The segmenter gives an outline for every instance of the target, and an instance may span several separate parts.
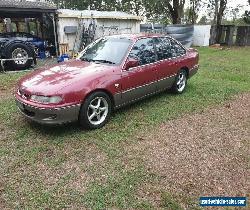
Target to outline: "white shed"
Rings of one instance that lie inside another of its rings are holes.
[[[79,51],[79,34],[82,34],[82,26],[87,30],[90,25],[95,27],[92,39],[96,39],[102,36],[107,35],[117,34],[132,33],[140,33],[140,24],[143,18],[138,16],[132,15],[124,12],[112,11],[104,11],[86,10],[78,11],[80,10],[58,9],[58,39],[59,45],[67,45],[70,51]]]
[[[193,41],[193,45],[196,46],[209,46],[210,35],[211,25],[194,25],[194,30]]]

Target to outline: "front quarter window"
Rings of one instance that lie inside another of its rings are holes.
[[[124,58],[127,52],[129,47],[131,44],[131,40],[127,39],[128,38],[110,37],[105,37],[98,40],[92,44],[87,47],[80,55],[78,58],[82,60],[91,62],[96,62],[112,64],[120,64]]]

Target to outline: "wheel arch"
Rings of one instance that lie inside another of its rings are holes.
[[[112,105],[111,109],[112,108],[113,109],[115,105],[115,103],[114,98],[111,92],[104,88],[98,88],[96,89],[90,91],[90,92],[86,94],[82,102],[83,103],[87,97],[88,97],[95,92],[99,92],[98,91],[106,93],[109,97],[111,101]]]
[[[189,68],[186,66],[184,66],[179,69],[184,70],[185,70],[186,74],[187,74],[187,78],[189,78]]]

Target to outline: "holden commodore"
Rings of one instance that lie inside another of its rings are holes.
[[[76,59],[42,68],[27,75],[18,82],[15,94],[15,97],[18,108],[25,117],[33,121],[44,124],[60,124],[74,121],[78,121],[83,128],[92,129],[99,128],[106,124],[110,117],[112,111],[118,108],[146,97],[168,89],[178,94],[183,93],[187,85],[187,80],[197,72],[199,56],[197,51],[191,48],[187,49],[174,39],[168,36],[163,35],[145,34],[128,34],[124,35],[114,35],[100,38],[91,44],[82,51]]]

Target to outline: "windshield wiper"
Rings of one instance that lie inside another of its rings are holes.
[[[92,62],[94,60],[86,58],[81,58],[82,61]]]
[[[96,59],[98,60],[91,60],[94,62],[107,63],[112,64],[116,64],[114,62],[107,60],[99,59],[101,60]]]

